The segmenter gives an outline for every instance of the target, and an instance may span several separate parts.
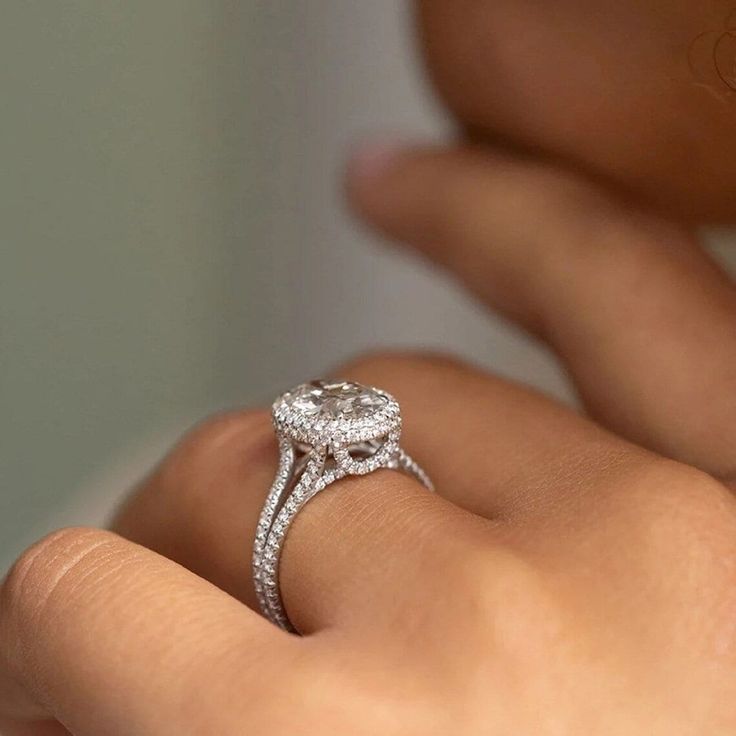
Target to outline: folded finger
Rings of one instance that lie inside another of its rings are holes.
[[[542,336],[562,358],[591,414],[612,429],[659,452],[725,477],[736,471],[736,455],[731,431],[736,415],[736,289],[703,252],[690,233],[615,198],[582,179],[547,166],[480,149],[425,149],[362,153],[352,167],[349,182],[352,202],[365,219],[391,238],[410,244],[454,273],[484,300],[535,334]]]

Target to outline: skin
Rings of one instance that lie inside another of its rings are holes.
[[[736,462],[732,430],[736,416],[736,291],[684,229],[626,204],[575,176],[484,149],[370,149],[355,156],[349,176],[350,199],[367,222],[443,265],[490,305],[548,343],[569,373],[589,411],[587,418],[528,389],[446,357],[392,354],[367,356],[342,368],[340,375],[387,388],[400,399],[405,417],[404,445],[433,476],[440,493],[431,495],[405,475],[387,471],[339,482],[311,501],[289,531],[282,561],[282,589],[287,610],[304,637],[285,634],[254,613],[247,541],[276,466],[276,449],[267,411],[249,411],[213,418],[187,435],[122,508],[111,531],[67,528],[41,541],[19,559],[0,590],[0,707],[8,734],[100,736],[246,733],[403,736],[500,734],[723,735],[736,732],[736,504],[729,486]]]
[[[478,140],[498,142],[574,166],[670,211],[674,216],[698,222],[734,223],[736,218],[736,4],[731,0],[567,0],[552,3],[534,0],[418,0],[418,17],[424,52],[436,90],[466,129]]]

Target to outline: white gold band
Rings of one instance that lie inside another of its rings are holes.
[[[276,477],[267,497],[259,519],[254,542],[252,565],[255,590],[261,610],[267,618],[287,631],[296,632],[285,611],[279,585],[279,566],[284,540],[295,517],[314,496],[339,479],[351,475],[364,475],[382,468],[401,470],[413,476],[429,490],[434,490],[429,477],[399,446],[401,420],[398,402],[385,392],[351,383],[314,382],[300,386],[279,398],[273,406],[274,423],[279,441],[280,458]]]

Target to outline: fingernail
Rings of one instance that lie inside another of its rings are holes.
[[[361,143],[354,149],[350,157],[348,167],[351,177],[363,181],[378,179],[388,172],[396,162],[411,146],[404,140],[394,137],[386,137]]]

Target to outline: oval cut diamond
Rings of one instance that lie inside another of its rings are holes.
[[[334,382],[317,381],[302,385],[290,393],[286,399],[286,404],[295,411],[311,418],[322,417],[328,419],[355,419],[366,418],[387,407],[389,399],[373,389],[353,382]]]

